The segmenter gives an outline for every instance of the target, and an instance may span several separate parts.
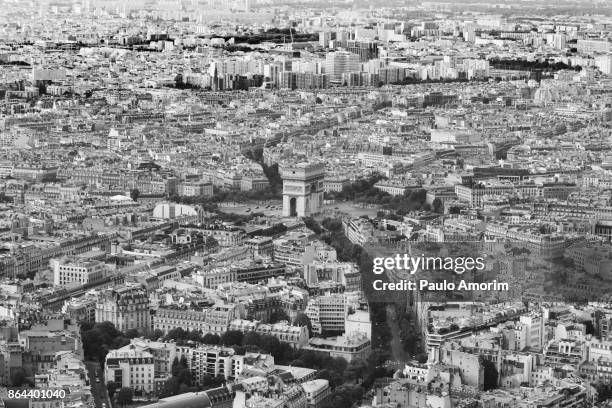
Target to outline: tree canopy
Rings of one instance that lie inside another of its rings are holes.
[[[117,396],[117,402],[122,406],[128,405],[132,403],[133,396],[133,392],[131,388],[125,387],[123,387],[118,391]]]
[[[85,357],[86,359],[98,361],[103,366],[105,358],[109,350],[113,349],[117,349],[129,344],[129,339],[125,336],[109,321],[92,324],[81,324],[81,335]]]

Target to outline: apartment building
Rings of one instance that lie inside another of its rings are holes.
[[[320,338],[318,337],[311,339],[308,345],[303,348],[305,349],[326,354],[332,357],[340,357],[350,362],[356,359],[366,359],[371,351],[371,341],[361,334],[355,334],[351,336],[343,336],[328,338]]]
[[[315,379],[317,380],[308,381],[301,384],[303,388],[306,395],[307,404],[307,408],[320,408],[326,405],[327,402],[331,393],[331,388],[329,385],[329,381],[324,379]]]
[[[309,287],[317,287],[321,282],[330,281],[340,283],[345,287],[346,291],[355,291],[361,289],[361,275],[356,264],[345,262],[329,262],[315,261],[304,266],[304,279]]]
[[[178,358],[185,357],[192,373],[193,379],[196,384],[201,384],[207,376],[215,377],[220,376],[228,379],[232,379],[241,375],[246,363],[244,355],[235,355],[233,348],[207,345],[202,345],[198,347],[180,346],[176,346],[176,354]]]
[[[261,335],[271,335],[277,338],[279,341],[287,343],[298,349],[308,344],[309,337],[308,328],[305,326],[294,326],[290,324],[282,322],[272,324],[259,324],[255,330],[255,331]]]
[[[151,314],[148,293],[144,287],[137,285],[105,290],[99,296],[96,306],[96,322],[110,321],[119,330],[124,332],[131,329],[135,329],[139,331],[148,331],[151,327]]]
[[[245,243],[247,247],[255,257],[272,257],[274,247],[272,238],[268,237],[255,237],[246,241]]]
[[[166,333],[171,330],[178,328],[200,331],[205,334],[210,333],[221,335],[227,331],[231,321],[246,317],[246,311],[244,305],[236,303],[218,303],[208,308],[200,309],[195,309],[175,307],[159,307],[153,320],[153,327]]]
[[[179,195],[183,196],[192,197],[211,197],[213,194],[213,188],[212,183],[199,181],[201,182],[184,182],[179,185]]]
[[[324,332],[335,332],[339,333],[344,331],[347,312],[347,305],[345,296],[342,294],[330,294],[311,299],[306,307],[305,314],[309,317],[312,324],[312,329],[314,334],[321,334]]]
[[[50,261],[51,266],[54,274],[54,285],[66,285],[74,283],[76,284],[83,285],[100,282],[105,276],[105,266],[104,262],[93,260],[91,261],[75,259],[55,259]]]
[[[154,359],[152,354],[139,348],[131,344],[118,349],[109,351],[105,359],[104,374],[104,379],[106,383],[111,382],[117,383],[122,387],[130,388],[135,391],[143,391],[146,393],[150,393],[154,391],[155,368]]]
[[[158,341],[154,341],[143,338],[131,339],[131,344],[142,350],[151,354],[154,360],[154,372],[156,378],[164,378],[171,374],[171,370],[172,364],[176,355],[176,347],[174,343],[169,343]]]
[[[271,263],[255,262],[247,265],[239,265],[232,267],[232,271],[235,275],[237,281],[255,284],[263,281],[267,281],[269,278],[284,277],[286,272],[285,265],[281,263]]]

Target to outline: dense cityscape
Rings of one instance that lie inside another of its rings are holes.
[[[354,0],[2,0],[0,10],[0,408],[553,408],[612,407],[612,3],[605,1],[376,1]]]

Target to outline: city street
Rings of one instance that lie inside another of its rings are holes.
[[[100,382],[96,382],[96,371],[101,369],[99,363],[91,361],[87,361],[86,364],[88,375],[90,382],[91,386],[91,390],[94,400],[96,408],[103,408],[103,402],[107,408],[111,408],[110,400],[106,389],[106,385],[103,379],[101,371],[100,374]]]

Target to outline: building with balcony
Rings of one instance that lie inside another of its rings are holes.
[[[109,351],[105,359],[104,372],[104,377],[105,383],[112,382],[118,384],[122,387],[130,388],[135,391],[143,391],[147,393],[152,393],[155,389],[154,385],[155,373],[155,369],[154,358],[152,354],[139,348],[131,344],[118,349]]]
[[[139,331],[147,331],[151,329],[151,320],[149,298],[146,289],[139,285],[105,290],[99,296],[96,306],[96,322],[110,321],[119,330],[123,332],[131,329],[135,329]]]

